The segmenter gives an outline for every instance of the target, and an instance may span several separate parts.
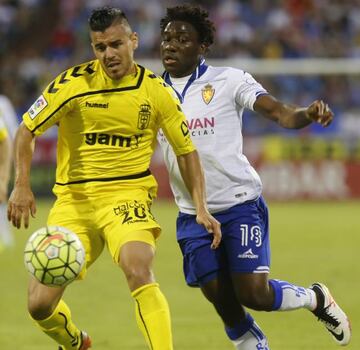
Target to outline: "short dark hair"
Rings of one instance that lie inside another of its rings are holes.
[[[88,21],[89,22],[89,26],[92,31],[99,31],[103,32],[113,24],[117,22],[124,24],[130,27],[128,20],[125,14],[121,9],[107,6],[94,9],[91,14]]]
[[[209,15],[208,11],[203,9],[198,6],[188,4],[172,7],[167,8],[166,16],[161,19],[160,24],[161,32],[163,32],[169,22],[174,21],[181,21],[189,23],[194,27],[198,34],[200,43],[205,44],[208,48],[214,41],[214,37],[216,29],[212,21],[208,19]]]

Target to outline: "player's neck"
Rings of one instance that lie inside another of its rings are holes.
[[[192,74],[190,74],[185,76],[179,77],[174,77],[170,75],[170,78],[173,83],[186,83],[188,81]]]

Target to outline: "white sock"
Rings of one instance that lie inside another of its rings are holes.
[[[285,281],[277,280],[270,280],[269,283],[273,288],[275,295],[275,300],[273,310],[285,311],[289,310],[293,310],[301,308],[305,308],[310,310],[314,310],[317,304],[316,293],[311,289],[297,286]]]
[[[5,247],[9,247],[14,245],[14,241],[13,236],[11,229],[11,228],[7,219],[7,209],[6,204],[2,203],[1,205],[0,203],[0,241]]]

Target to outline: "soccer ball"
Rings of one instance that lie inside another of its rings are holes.
[[[41,283],[50,286],[64,286],[68,284],[72,281],[77,278],[83,267],[85,262],[85,250],[80,240],[77,235],[64,227],[56,226],[47,226],[35,231],[30,237],[27,242],[24,253],[24,259],[27,270]]]

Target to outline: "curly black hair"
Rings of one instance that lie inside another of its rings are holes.
[[[168,23],[172,21],[181,21],[189,23],[194,27],[198,34],[200,43],[205,44],[208,48],[214,41],[214,37],[216,29],[212,21],[208,20],[209,13],[205,10],[197,6],[192,5],[188,4],[172,7],[167,8],[166,16],[161,19],[160,24],[161,32],[163,32]]]
[[[127,18],[125,14],[121,9],[107,6],[97,8],[93,10],[88,20],[90,29],[93,31],[99,31],[103,32],[109,27],[116,22],[122,23],[130,27]]]

